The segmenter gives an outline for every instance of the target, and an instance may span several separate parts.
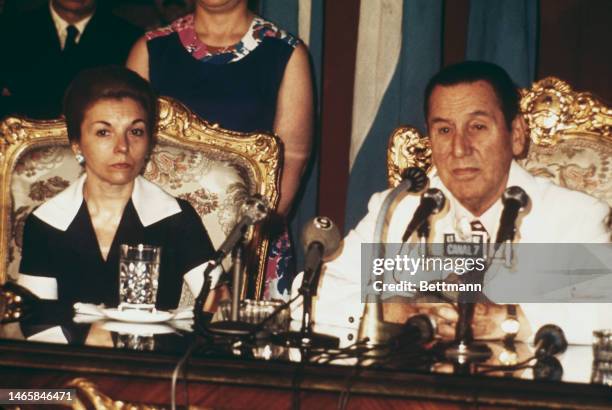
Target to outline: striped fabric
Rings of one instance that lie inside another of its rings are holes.
[[[399,125],[408,123],[423,128],[422,95],[427,80],[441,68],[442,0],[381,0],[361,2],[356,68],[350,159],[351,168],[345,220],[345,231],[355,226],[367,211],[367,202],[372,193],[386,188],[385,157],[388,137],[393,129]]]
[[[371,194],[386,188],[385,156],[388,138],[393,129],[400,125],[410,124],[425,132],[422,96],[428,79],[442,67],[443,0],[385,0],[365,1],[361,0],[351,138],[349,187],[346,206],[345,231],[355,226],[367,211],[367,201]],[[538,0],[470,0],[470,7],[466,59],[491,61],[505,68],[520,86],[527,86],[534,80]]]

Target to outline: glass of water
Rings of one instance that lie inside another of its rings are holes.
[[[612,328],[593,331],[593,362],[591,383],[594,383],[612,386]]]
[[[134,309],[153,310],[155,306],[158,287],[161,247],[141,244],[135,245],[128,245],[122,244],[120,248],[119,273],[119,310],[128,309]]]

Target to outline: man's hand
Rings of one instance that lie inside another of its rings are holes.
[[[455,327],[459,317],[456,305],[440,301],[436,302],[416,300],[412,302],[392,300],[383,304],[384,321],[398,323],[404,323],[411,317],[418,314],[428,315],[437,325],[437,335],[445,339],[451,339],[455,337]],[[502,339],[505,335],[501,328],[501,324],[507,317],[506,306],[492,303],[477,303],[472,324],[474,339]],[[526,340],[531,331],[520,308],[518,308],[518,318],[521,325],[521,329],[516,339],[520,340]]]
[[[475,339],[502,339],[505,335],[501,327],[502,322],[506,319],[507,313],[505,305],[500,305],[492,303],[478,303],[475,307],[474,317],[472,325],[473,335]]]
[[[430,296],[420,297],[408,299],[399,297],[395,298],[391,298],[383,303],[383,317],[386,322],[399,323],[405,323],[409,318],[418,314],[424,314],[430,317],[436,324],[436,334],[444,338],[454,338],[455,326],[458,316],[455,306],[435,297]]]

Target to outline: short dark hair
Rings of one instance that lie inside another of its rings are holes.
[[[464,61],[444,68],[430,79],[425,90],[424,111],[427,120],[429,113],[429,101],[434,88],[437,86],[449,86],[466,83],[473,83],[479,81],[484,81],[490,84],[497,98],[507,126],[509,131],[512,127],[512,123],[519,111],[520,95],[517,87],[507,72],[501,67],[493,63],[482,61]]]
[[[81,135],[81,126],[86,112],[92,105],[101,100],[130,98],[141,105],[146,115],[149,142],[150,150],[153,146],[157,119],[157,98],[149,83],[136,73],[124,67],[118,66],[104,66],[84,70],[77,74],[65,92],[63,103],[63,111],[67,126],[68,139],[72,143],[80,141]]]

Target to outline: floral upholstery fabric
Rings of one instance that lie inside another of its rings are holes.
[[[599,141],[588,138],[573,139],[560,142],[553,146],[547,147],[532,144],[527,157],[518,162],[534,176],[543,176],[549,178],[558,185],[574,190],[584,192],[612,205],[612,146],[605,143],[603,139]]]
[[[67,187],[70,183],[81,175],[82,169],[76,161],[70,147],[66,146],[50,146],[33,148],[22,155],[16,164],[11,181],[12,204],[10,241],[9,245],[7,270],[8,278],[16,279],[21,258],[21,254],[23,227],[27,217],[35,208]]]
[[[189,201],[201,217],[214,246],[218,247],[235,224],[242,199],[255,189],[250,182],[255,180],[243,158],[236,154],[213,150],[202,152],[179,146],[160,142],[156,147],[144,171],[145,178],[159,185],[172,195]],[[11,239],[9,246],[8,277],[13,278],[17,277],[21,253],[23,225],[28,215],[34,208],[63,190],[82,173],[82,168],[77,164],[69,145],[32,148],[21,156],[16,165],[11,183],[12,200]],[[185,285],[179,306],[189,305],[193,297]]]

